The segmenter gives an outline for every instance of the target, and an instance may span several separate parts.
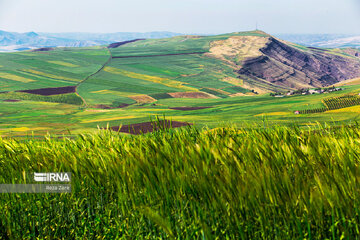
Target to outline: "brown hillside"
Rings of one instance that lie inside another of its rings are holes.
[[[333,54],[325,49],[307,48],[288,44],[270,36],[263,37],[255,36],[235,36],[225,40],[213,42],[210,51],[207,56],[218,58],[229,64],[239,74],[239,78],[244,80],[244,84],[251,88],[256,88],[268,91],[273,91],[278,88],[281,89],[295,89],[313,87],[322,87],[334,84],[349,79],[360,77],[360,60],[356,51],[352,50],[347,50],[346,54]]]

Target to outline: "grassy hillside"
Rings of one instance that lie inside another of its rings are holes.
[[[333,110],[322,113],[294,115],[294,111],[301,110],[324,108],[323,99],[352,93],[359,94],[360,88],[357,81],[348,81],[344,91],[327,94],[278,98],[268,96],[264,91],[275,90],[286,91],[284,87],[278,86],[259,78],[238,74],[243,60],[260,54],[259,48],[267,42],[270,36],[260,31],[211,36],[181,36],[165,39],[142,40],[122,45],[117,48],[108,49],[104,47],[84,48],[60,48],[42,52],[21,52],[0,54],[0,93],[0,104],[0,136],[21,136],[32,135],[41,136],[49,132],[55,134],[73,134],[96,131],[98,127],[115,126],[146,122],[151,117],[162,115],[174,120],[193,123],[200,128],[204,126],[215,127],[233,124],[239,127],[267,118],[270,124],[279,124],[288,125],[294,123],[304,126],[310,125],[316,121],[323,122],[348,123],[359,119],[357,107],[345,108],[340,111]],[[13,91],[42,88],[51,88],[77,85],[75,92],[57,95],[45,96]],[[335,56],[355,59],[354,50],[325,50]],[[323,50],[306,48],[295,44],[288,43],[292,48],[296,48],[307,54],[319,53]],[[173,107],[185,107],[185,111],[177,109]],[[186,110],[190,106],[198,109]]]
[[[177,92],[188,92],[207,91],[203,88],[213,88],[218,89],[236,86],[223,80],[230,76],[236,77],[231,68],[219,61],[197,55],[185,55],[183,56],[161,56],[149,58],[138,58],[114,59],[105,67],[103,71],[81,84],[78,89],[79,93],[84,97],[89,104],[111,104],[115,101],[127,103],[131,103],[131,97],[139,95],[147,95]],[[250,91],[239,87],[240,91],[247,92]]]
[[[269,36],[261,31],[254,31],[252,32],[241,32],[221,35],[201,37],[202,36],[179,36],[167,39],[149,39],[128,44],[122,46],[111,50],[114,57],[115,56],[135,56],[167,54],[185,53],[202,52],[206,52],[210,50],[210,46],[211,42],[219,40],[224,40],[232,36],[253,36],[264,37]]]
[[[139,238],[186,239],[354,239],[358,236],[359,214],[359,158],[360,150],[358,142],[360,131],[358,126],[329,129],[320,126],[314,131],[280,127],[272,128],[251,125],[251,129],[240,130],[231,128],[200,132],[191,128],[180,131],[162,132],[145,136],[128,137],[110,133],[106,131],[92,135],[82,135],[75,139],[56,139],[48,137],[42,141],[31,140],[23,141],[0,139],[0,183],[23,183],[32,177],[32,172],[72,172],[72,194],[0,194],[0,236],[5,239],[27,239],[35,236],[39,238],[68,239],[80,238],[93,239],[135,239]]]
[[[209,93],[209,88],[221,90],[222,88],[231,87],[236,87],[230,92],[216,93],[224,97],[239,92],[245,93],[251,91],[242,87],[243,83],[235,78],[237,77],[232,68],[225,63],[218,59],[203,56],[203,53],[209,52],[212,42],[218,40],[223,40],[233,36],[267,36],[260,32],[245,32],[224,35],[207,37],[189,36],[181,36],[168,39],[154,40],[155,39],[142,40],[126,44],[119,47],[110,49],[113,58],[100,73],[80,84],[79,88],[79,92],[86,100],[90,105],[99,104],[130,103],[134,102],[134,95],[137,102],[141,102],[137,96],[144,95],[158,94],[176,92],[192,92],[201,91]],[[188,55],[173,55],[175,54],[190,54]],[[228,79],[236,79],[231,81]]]
[[[10,53],[0,53],[0,91],[8,91],[34,89],[40,88],[59,87],[75,85],[77,84],[86,77],[97,70],[109,57],[108,51],[104,48],[95,47],[93,48],[61,48],[43,52],[29,52],[29,51]]]

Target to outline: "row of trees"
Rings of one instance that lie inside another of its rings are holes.
[[[319,113],[324,112],[328,109],[326,108],[319,108],[315,109],[309,109],[301,110],[300,109],[299,114],[304,114]]]
[[[353,106],[360,105],[360,97],[359,95],[351,94],[341,96],[328,98],[323,99],[322,101],[325,106],[324,108],[308,109],[300,110],[295,112],[295,113],[302,114],[319,113],[324,112],[328,110],[332,110],[344,108]]]
[[[357,105],[360,105],[360,97],[357,95],[344,95],[344,96],[328,98],[323,100],[323,102],[327,108],[328,110],[332,110],[337,109],[349,107]]]

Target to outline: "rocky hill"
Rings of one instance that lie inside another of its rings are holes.
[[[257,88],[261,91],[270,91],[275,88],[292,89],[319,87],[328,86],[349,79],[360,77],[360,60],[359,51],[355,49],[337,49],[329,50],[310,47],[306,47],[283,41],[269,35],[265,36],[234,36],[224,40],[212,42],[208,56],[221,59],[231,65],[239,75],[250,88]]]

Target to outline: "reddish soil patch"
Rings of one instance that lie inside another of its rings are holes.
[[[161,120],[163,121],[155,122],[146,122],[135,124],[125,125],[121,126],[121,129],[119,129],[119,126],[113,127],[110,128],[115,131],[116,131],[138,135],[144,133],[152,132],[157,130],[166,128],[167,129],[171,128],[175,128],[192,125],[191,123],[183,122],[172,121],[166,120],[167,121]]]
[[[128,106],[131,104],[122,103],[120,104],[116,107],[108,106],[110,105],[99,104],[94,106],[94,108],[103,109],[110,109],[123,108]]]
[[[197,110],[210,108],[212,107],[172,107],[174,108],[170,108],[168,109],[179,110],[184,111]]]
[[[151,103],[157,101],[157,100],[147,95],[139,95],[135,96],[130,96],[128,97],[138,102],[139,103]]]
[[[192,98],[197,99],[195,98],[204,99],[208,99],[215,98],[215,96],[202,92],[177,92],[173,93],[167,93],[174,98]]]
[[[51,51],[55,49],[53,48],[46,47],[44,48],[40,48],[32,50],[32,52],[40,52]]]
[[[94,108],[101,109],[112,109],[113,107],[107,105],[101,104],[97,104],[99,105],[95,105]]]
[[[76,86],[69,86],[65,87],[51,88],[47,88],[28,90],[21,90],[16,92],[22,92],[39,95],[47,96],[54,95],[58,95],[63,94],[72,93],[76,92]]]
[[[7,100],[3,100],[3,102],[19,102],[22,100],[10,99],[5,99]]]
[[[132,40],[120,42],[113,43],[108,46],[108,48],[116,48],[123,45],[134,42],[142,40],[146,40],[144,39],[136,39]]]

